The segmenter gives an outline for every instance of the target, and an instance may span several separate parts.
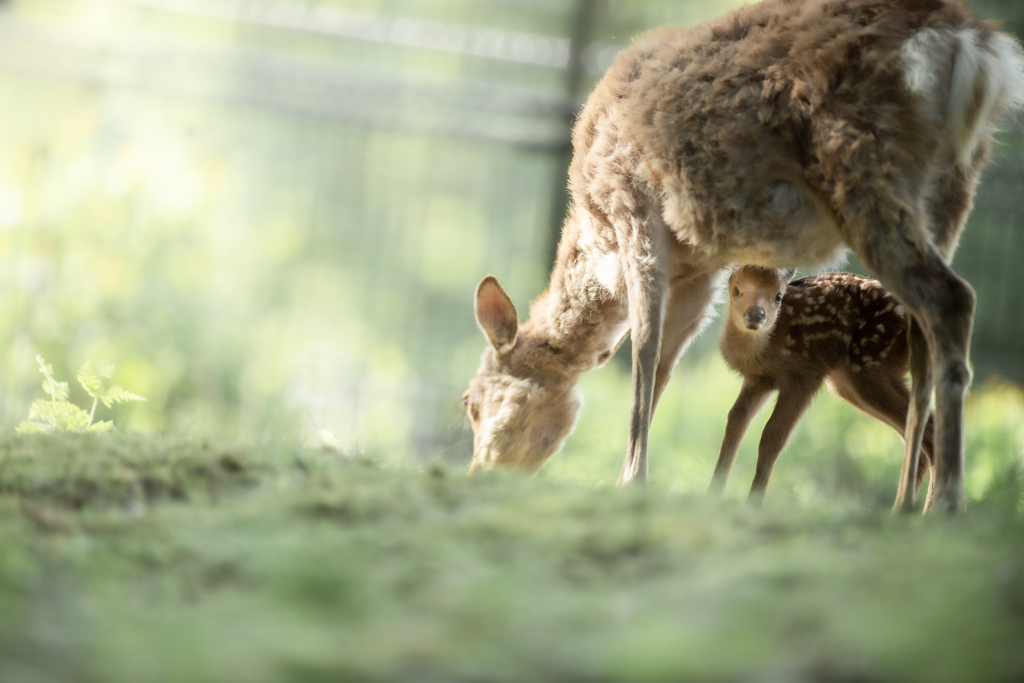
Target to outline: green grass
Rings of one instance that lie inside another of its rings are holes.
[[[683,490],[668,474],[645,488],[620,489],[551,475],[530,479],[505,472],[471,477],[442,465],[414,466],[283,443],[227,447],[160,437],[0,436],[0,680],[5,681],[701,681],[1015,681],[1024,678],[1024,489],[1017,453],[1008,453],[989,477],[964,517],[893,517],[877,499],[883,485],[862,472],[859,487],[834,488],[832,500],[792,496],[786,486],[771,492],[764,510],[751,510],[732,497],[717,501]],[[973,411],[985,406],[990,439],[1016,441],[1020,422],[1005,423],[991,416],[1016,394],[995,386],[972,398]],[[815,478],[794,454],[792,477]]]

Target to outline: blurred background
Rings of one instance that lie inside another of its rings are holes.
[[[732,0],[0,0],[0,428],[11,430],[41,395],[36,353],[45,356],[81,406],[86,396],[72,378],[84,360],[104,358],[117,364],[116,381],[149,401],[101,414],[122,429],[234,439],[291,438],[314,440],[326,429],[347,449],[368,448],[403,456],[468,463],[472,441],[458,402],[486,344],[471,314],[474,285],[486,273],[498,274],[521,311],[544,289],[562,216],[571,120],[590,88],[631,36],[660,24],[696,22],[743,4]],[[978,388],[991,376],[1024,382],[1024,317],[1017,297],[1024,288],[1024,208],[1024,135],[1009,124],[986,173],[954,267],[976,287],[980,303],[972,348]],[[699,448],[712,463],[738,383],[715,356],[716,329],[711,329],[683,361],[656,420],[652,448]],[[588,402],[580,428],[547,476],[569,475],[574,457],[607,461],[611,481],[626,443],[628,366],[612,362],[583,380]],[[825,431],[803,430],[798,439],[826,441],[843,435],[851,453],[878,452],[899,466],[894,432],[828,403]],[[1019,35],[1024,28],[1024,7],[1016,0],[976,0],[973,9]],[[999,384],[995,392],[1019,392],[1012,384]]]

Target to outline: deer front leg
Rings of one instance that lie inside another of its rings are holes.
[[[661,356],[662,331],[668,290],[667,276],[670,246],[667,237],[661,229],[651,236],[649,224],[646,231],[634,230],[631,235],[632,241],[620,240],[626,279],[632,347],[632,406],[627,452],[618,482],[619,486],[636,480],[646,482],[648,474],[647,450],[649,431],[653,410],[657,367]]]
[[[823,381],[819,378],[815,380],[792,380],[783,385],[780,389],[776,405],[764,429],[760,443],[754,480],[747,501],[758,506],[763,502],[765,491],[775,463],[786,443],[793,429],[809,405],[811,400]]]
[[[661,351],[656,375],[653,410],[656,411],[660,398],[672,376],[676,364],[690,343],[707,325],[713,316],[713,304],[715,292],[719,287],[718,276],[721,271],[713,271],[694,274],[676,275],[670,282],[663,329]]]
[[[724,488],[740,444],[752,418],[762,407],[770,392],[768,388],[745,379],[738,396],[728,415],[726,430],[709,490],[713,493],[721,493]]]
[[[900,479],[894,509],[909,512],[915,510],[918,490],[921,480],[919,474],[919,460],[926,427],[929,421],[929,406],[933,385],[927,340],[920,325],[912,315],[908,315],[909,362],[911,378],[911,398],[907,412],[904,432],[905,446]],[[935,484],[935,462],[931,466],[928,500],[929,505]],[[931,454],[934,459],[934,450]]]

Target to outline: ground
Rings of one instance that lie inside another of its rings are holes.
[[[822,505],[778,494],[761,510],[658,484],[624,489],[503,473],[469,477],[443,464],[399,464],[375,454],[353,455],[289,443],[224,446],[171,437],[0,436],[0,680],[7,681],[711,681],[1014,681],[1024,679],[1024,484],[1019,468],[1005,468],[963,517],[893,515],[871,498],[844,497]]]

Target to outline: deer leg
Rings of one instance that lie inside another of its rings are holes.
[[[953,273],[932,246],[924,239],[920,229],[904,209],[897,212],[898,224],[888,225],[879,220],[867,227],[876,228],[860,236],[857,253],[884,285],[903,303],[920,326],[927,343],[931,368],[936,384],[934,475],[935,479],[934,504],[948,511],[960,511],[964,506],[963,404],[972,375],[967,363],[975,304],[975,294],[969,285]]]
[[[659,400],[671,377],[677,362],[691,342],[707,325],[713,315],[713,305],[715,292],[718,288],[718,270],[689,276],[677,276],[670,281],[663,329],[660,359],[657,369],[652,410],[656,410]]]
[[[949,271],[950,278],[944,282],[940,299],[944,303],[926,325],[936,343],[931,349],[932,367],[937,379],[935,420],[936,424],[936,489],[934,493],[934,503],[946,511],[960,511],[965,507],[964,476],[963,411],[967,391],[971,381],[971,372],[967,362],[976,300],[973,288]]]
[[[668,276],[669,246],[667,234],[655,226],[655,234],[651,234],[651,223],[629,231],[625,239],[620,238],[620,246],[623,250],[632,345],[632,408],[627,452],[617,484],[622,485],[635,480],[646,482],[648,474],[647,452],[649,432],[654,403],[655,376],[661,355],[662,332],[668,289]]]
[[[745,380],[741,388],[740,393],[728,414],[726,430],[710,486],[708,492],[719,493],[723,491],[740,444],[752,418],[760,410],[771,391],[765,387]]]
[[[792,431],[807,408],[822,382],[820,377],[813,380],[806,379],[788,382],[781,387],[776,405],[764,429],[759,446],[755,475],[747,501],[757,506],[763,502],[765,491],[775,463],[786,443]]]
[[[931,474],[923,508],[923,513],[928,513],[932,509],[934,502],[934,498],[936,479],[934,465],[934,463],[931,470]],[[933,423],[931,419],[929,421],[929,425]]]
[[[931,464],[931,477],[929,485],[929,500],[934,489],[935,471],[934,466],[933,437],[934,421],[928,412],[933,386],[927,340],[920,324],[911,314],[908,318],[908,338],[912,396],[906,416],[904,456],[894,510],[913,511],[916,506],[917,493],[923,480],[917,464],[923,446]]]
[[[981,169],[988,156],[990,143],[983,139],[977,147],[969,165],[957,165],[936,176],[933,180],[932,190],[929,194],[927,209],[930,220],[928,226],[932,241],[943,261],[949,263],[957,246],[958,240],[971,209],[974,190],[977,184]]]
[[[942,260],[947,263],[951,260],[971,206],[971,201],[981,168],[987,156],[989,144],[984,141],[977,148],[969,166],[958,166],[936,179],[928,209],[931,236]],[[919,322],[911,315],[909,319],[910,366],[913,398],[907,418],[907,434],[913,434],[914,440],[930,457],[932,463],[931,474],[922,512],[929,513],[935,501],[937,457],[933,445],[935,422],[931,414],[926,420],[922,438],[919,434],[923,417],[927,413],[934,386],[927,337]],[[912,445],[908,436],[905,453],[904,472],[912,472],[906,461],[912,453]],[[903,504],[903,509],[913,509],[915,502],[913,494]],[[958,449],[961,462],[960,476],[962,479],[962,436]],[[901,491],[906,487],[909,477],[903,476],[901,480]],[[969,343],[971,323],[967,322],[967,338]],[[956,419],[962,424],[962,409]],[[901,502],[898,494],[897,505]]]

